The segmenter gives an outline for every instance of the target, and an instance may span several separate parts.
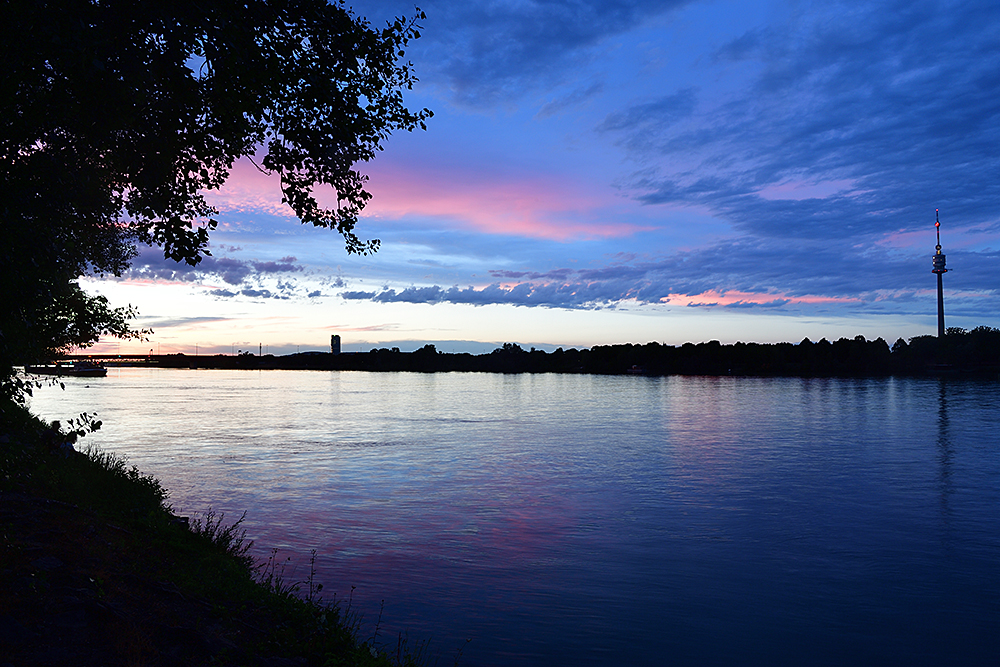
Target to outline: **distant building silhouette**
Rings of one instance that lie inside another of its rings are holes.
[[[336,355],[341,353],[341,337],[338,335],[331,335],[331,353]]]

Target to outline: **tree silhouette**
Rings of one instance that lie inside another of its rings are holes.
[[[371,197],[357,165],[373,158],[392,131],[424,127],[430,110],[409,111],[401,96],[416,81],[403,49],[418,33],[422,11],[377,29],[340,3],[323,0],[185,0],[138,2],[131,0],[15,0],[4,2],[0,46],[4,67],[0,74],[2,193],[0,200],[0,275],[5,293],[0,309],[0,379],[9,385],[12,363],[30,361],[63,348],[91,344],[102,332],[128,336],[129,311],[83,293],[74,280],[83,274],[122,274],[141,242],[162,247],[166,257],[194,265],[207,253],[215,212],[202,193],[222,187],[237,159],[245,157],[280,177],[283,200],[303,223],[334,229],[343,236],[348,253],[376,252],[379,240],[361,240],[354,231],[359,213]],[[314,195],[316,186],[331,186],[337,198],[336,208],[323,208]]]

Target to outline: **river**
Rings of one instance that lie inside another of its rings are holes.
[[[306,579],[312,549],[324,594],[363,614],[362,632],[393,648],[401,632],[434,663],[470,665],[995,664],[1000,660],[1000,382],[908,378],[840,379],[179,370],[120,368],[99,379],[74,379],[35,391],[31,409],[50,420],[95,412],[105,425],[82,442],[121,454],[166,485],[176,513],[198,517],[211,508],[233,521],[246,511],[245,528],[261,559],[277,550],[288,580]]]

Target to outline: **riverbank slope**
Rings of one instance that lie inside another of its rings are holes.
[[[169,512],[166,492],[157,481],[111,455],[73,450],[74,434],[7,408],[0,423],[0,593],[0,665],[248,665],[272,667],[307,665],[384,665],[415,664],[416,659],[398,646],[376,648],[359,638],[357,620],[336,605],[324,605],[309,582],[302,582],[300,591],[276,576],[274,564],[258,564],[248,557],[237,526],[224,526],[222,518],[209,516],[191,526]]]

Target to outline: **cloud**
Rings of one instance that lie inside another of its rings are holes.
[[[425,80],[438,82],[439,89],[460,106],[483,109],[511,104],[527,91],[552,88],[573,79],[575,72],[598,57],[597,47],[615,35],[629,30],[649,19],[687,4],[687,0],[583,0],[556,2],[538,0],[459,3],[438,0],[421,3],[428,16],[422,36],[410,49]],[[561,106],[557,103],[547,113],[555,113]],[[586,91],[580,91],[578,101],[586,98]]]
[[[747,308],[780,308],[792,301],[789,299],[775,299],[764,303],[740,300],[725,305],[726,308],[744,309]]]
[[[995,239],[1000,227],[1000,95],[1000,16],[989,2],[828,3],[793,12],[773,12],[770,24],[737,23],[720,20],[714,38],[711,52],[668,58],[677,72],[659,75],[637,60],[635,35],[663,53],[684,40],[679,30],[657,43],[652,21],[683,2],[527,2],[420,4],[429,13],[423,36],[409,51],[424,82],[465,110],[440,113],[443,134],[418,136],[436,140],[458,127],[462,150],[422,143],[415,162],[378,159],[369,169],[374,197],[361,223],[378,230],[385,246],[373,263],[344,265],[381,289],[352,290],[341,278],[295,291],[289,281],[304,269],[293,256],[273,259],[208,258],[197,270],[142,255],[136,274],[169,281],[221,280],[218,298],[315,298],[337,294],[346,300],[397,303],[507,304],[541,308],[608,309],[640,304],[780,312],[894,313],[927,311],[935,284],[929,268],[934,208],[941,208],[949,263],[949,312],[995,314],[1000,304],[1000,274]],[[272,180],[241,166],[232,184],[215,202],[242,221],[258,211],[275,212],[281,196]],[[542,100],[534,119],[520,113],[508,128],[503,114],[522,99]],[[622,151],[635,171],[618,179],[619,192],[601,186],[613,178]],[[547,140],[539,133],[558,127],[565,140]],[[628,30],[624,47],[602,62]],[[571,110],[579,111],[550,122],[537,122]],[[682,17],[693,25],[701,8]],[[600,154],[600,166],[582,164]]]
[[[253,298],[278,299],[289,299],[289,296],[282,294],[278,294],[266,289],[250,289],[249,288],[241,290],[241,295]]]
[[[376,297],[377,293],[373,291],[372,292],[358,291],[346,291],[340,294],[344,299],[351,300],[372,300]]]
[[[884,312],[888,305],[901,305],[906,310],[926,308],[934,284],[929,255],[901,252],[894,248],[860,245],[832,245],[825,241],[800,240],[779,244],[744,236],[657,258],[625,256],[600,267],[578,268],[559,267],[545,271],[489,270],[493,283],[470,287],[414,286],[401,289],[344,292],[340,295],[347,300],[366,300],[382,303],[451,303],[472,305],[503,304],[533,307],[577,309],[605,309],[630,304],[668,304],[677,306],[714,307],[812,312],[847,306],[857,311]],[[995,269],[998,252],[955,252],[954,261],[962,264],[966,280],[950,280],[950,299],[965,298],[985,314],[1000,302],[1000,286],[981,288],[987,272]]]
[[[536,114],[536,118],[541,119],[552,117],[567,109],[576,107],[601,94],[604,90],[604,86],[603,82],[598,81],[591,83],[585,87],[581,88],[576,88],[567,94],[556,97],[543,105]]]
[[[536,280],[564,280],[576,272],[572,269],[564,268],[550,270],[545,272],[535,272],[500,270],[490,270],[489,274],[498,278]]]
[[[432,304],[444,302],[471,305],[501,304],[569,308],[595,308],[608,301],[604,295],[596,291],[591,292],[585,284],[567,285],[522,283],[509,287],[496,283],[477,289],[473,287],[461,288],[457,287],[443,288],[436,286],[407,288],[402,290],[386,289],[376,293],[356,292],[346,292],[340,295],[349,300],[363,299],[381,303],[417,303]]]
[[[658,131],[675,124],[692,115],[696,106],[696,89],[687,88],[653,101],[636,105],[625,110],[609,113],[598,127],[599,131],[617,131],[640,132]]]
[[[202,282],[216,277],[230,285],[241,285],[249,279],[274,275],[303,272],[304,268],[294,256],[287,256],[274,261],[243,260],[227,257],[204,256],[197,266],[192,266],[165,258],[158,248],[143,247],[125,277],[126,279],[171,282]]]
[[[285,256],[276,261],[259,262],[254,260],[250,262],[255,272],[259,274],[282,273],[291,273],[300,272],[304,270],[302,266],[296,264],[297,258],[293,256]]]
[[[215,289],[211,291],[212,296],[220,298],[226,298],[245,297],[253,299],[265,299],[288,300],[292,298],[292,295],[284,291],[274,291],[267,289],[261,289],[245,288],[241,290]]]
[[[941,3],[907,1],[884,4],[833,3],[823,11],[791,16],[784,24],[755,28],[718,49],[710,61],[716,68],[747,63],[757,72],[750,82],[719,98],[695,97],[690,87],[610,113],[597,129],[617,137],[621,146],[649,167],[627,180],[634,197],[645,204],[697,206],[733,224],[738,231],[757,238],[872,241],[879,236],[902,229],[930,229],[935,207],[948,219],[992,229],[1000,218],[1000,153],[1000,96],[1000,17],[993,2]]]
[[[365,210],[365,216],[378,219],[432,218],[437,225],[477,230],[491,234],[563,241],[627,236],[644,228],[640,225],[609,220],[598,214],[620,205],[619,198],[609,189],[605,192],[596,192],[588,186],[557,175],[519,170],[515,173],[499,173],[495,165],[446,167],[426,163],[419,171],[398,169],[391,165],[373,164],[370,189],[374,197]]]
[[[232,319],[228,317],[212,317],[202,316],[200,317],[185,317],[163,318],[141,318],[142,326],[155,329],[160,328],[181,328],[192,325],[198,325],[211,323],[228,321]]]
[[[276,174],[262,172],[250,160],[243,158],[235,163],[225,184],[220,190],[205,191],[206,201],[224,214],[265,214],[285,219],[294,218],[294,213],[288,205],[282,202],[282,195],[280,187],[280,177]]]

